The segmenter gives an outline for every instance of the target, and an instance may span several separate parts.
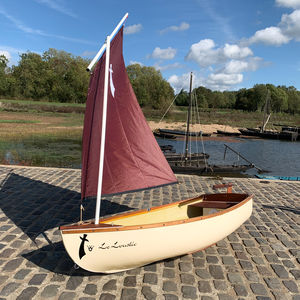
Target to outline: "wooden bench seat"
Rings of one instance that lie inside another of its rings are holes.
[[[193,207],[210,208],[222,209],[230,207],[238,203],[239,202],[234,202],[216,201],[204,201],[189,205],[189,206]]]

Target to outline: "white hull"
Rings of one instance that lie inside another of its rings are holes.
[[[208,247],[223,239],[234,231],[249,218],[252,212],[252,197],[246,195],[243,200],[229,208],[212,212],[207,212],[206,215],[191,217],[183,216],[187,212],[191,200],[188,200],[165,206],[146,212],[124,214],[104,220],[105,224],[110,224],[111,227],[100,227],[84,225],[79,225],[61,227],[62,239],[67,252],[75,263],[83,269],[94,272],[109,273],[127,270],[168,258],[194,252]],[[165,218],[166,222],[151,223],[152,214],[154,220]],[[192,203],[202,202],[203,198],[198,198]],[[128,225],[115,226],[123,223]],[[137,220],[141,224],[134,224]]]

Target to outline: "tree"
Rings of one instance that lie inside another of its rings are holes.
[[[40,55],[32,52],[28,52],[20,55],[20,61],[18,65],[13,70],[13,75],[17,84],[18,89],[17,93],[21,96],[26,98],[39,99],[46,97],[47,91],[45,87],[46,75],[45,70],[46,68],[45,63]]]
[[[294,114],[298,112],[299,114],[300,110],[300,92],[296,90],[296,88],[292,86],[289,87],[285,89],[285,90],[288,96],[288,112]]]
[[[76,57],[69,53],[51,48],[43,54],[43,59],[47,64],[47,87],[48,93],[50,100],[54,100],[61,102],[66,102],[85,103],[86,97],[89,79],[89,75],[86,71],[86,66],[88,65],[88,61],[80,57]]]
[[[0,55],[0,95],[4,95],[3,96],[7,94],[7,90],[8,86],[6,70],[7,68],[8,59],[4,55]]]
[[[174,92],[172,88],[168,82],[163,78],[160,72],[153,67],[143,67],[137,64],[127,66],[127,72],[136,96],[141,106],[148,106],[155,109],[161,109],[166,108],[167,104],[171,102],[174,97]]]
[[[176,105],[181,106],[188,106],[189,104],[189,93],[187,91],[181,90],[177,96],[175,101]]]
[[[288,107],[288,98],[287,94],[283,88],[277,87],[271,84],[267,84],[267,88],[268,88],[271,94],[271,103],[272,111],[276,112],[287,111]]]
[[[211,104],[212,91],[209,89],[202,86],[199,87],[194,89],[198,102],[198,106],[202,108],[212,107]]]
[[[266,99],[268,91],[268,89],[266,85],[264,84],[255,84],[253,88],[254,95],[253,96],[254,105],[256,108],[256,110],[260,110],[261,111],[263,109]]]

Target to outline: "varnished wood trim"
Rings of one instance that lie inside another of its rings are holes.
[[[122,214],[120,216],[112,217],[101,219],[101,223],[96,225],[91,223],[81,224],[77,224],[65,226],[61,226],[60,229],[62,234],[88,233],[95,232],[102,232],[121,231],[143,229],[176,225],[187,223],[194,222],[211,218],[227,213],[240,207],[244,205],[249,201],[252,200],[253,195],[243,194],[209,194],[205,195],[200,195],[202,196],[185,200],[181,200],[174,203],[163,205],[155,207],[150,210],[155,210],[163,208],[180,204],[183,204],[184,201],[186,204],[202,197],[205,198],[205,196],[224,195],[235,195],[234,198],[241,197],[245,199],[228,208],[209,215],[191,218],[180,220],[156,223],[150,224],[141,225],[119,226],[115,225],[108,227],[103,226],[106,221],[110,221],[120,219],[130,215],[134,215],[141,214],[147,212],[147,210],[142,210],[140,211]],[[209,197],[213,199],[215,197]],[[106,225],[111,225],[110,223]]]

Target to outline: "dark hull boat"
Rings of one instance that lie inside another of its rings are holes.
[[[160,134],[161,133],[175,135],[186,136],[186,131],[179,130],[165,129],[159,129]],[[197,132],[193,132],[191,131],[187,134],[190,136],[201,136],[201,131]]]
[[[176,152],[173,146],[171,145],[160,145],[160,148],[164,154],[171,154]]]
[[[217,130],[217,134],[221,135],[230,136],[239,136],[242,134],[239,132],[230,132],[219,130]]]
[[[176,139],[176,135],[166,133],[160,132],[160,130],[158,129],[156,130],[154,130],[153,133],[155,137],[157,137],[165,139]]]
[[[183,162],[185,158],[184,159],[184,154],[172,153],[164,153],[166,158],[169,163],[174,161],[179,162]],[[191,161],[197,161],[207,159],[209,158],[209,154],[203,153],[193,153],[188,156],[188,160]]]
[[[249,169],[253,167],[252,165],[215,165],[195,164],[185,165],[184,162],[182,163],[170,163],[171,169],[172,169],[174,173],[187,174],[193,174],[198,175],[211,174],[215,175],[227,173],[229,174],[234,173],[239,173],[244,172]]]
[[[295,141],[298,137],[298,132],[294,131],[280,131],[282,132],[274,131],[266,131],[260,132],[260,130],[258,129],[253,129],[247,128],[249,129],[239,129],[242,135],[249,136],[254,136],[266,139],[274,139],[291,141]]]
[[[269,139],[273,139],[284,140],[293,141],[297,140],[298,134],[297,132],[287,131],[278,132],[274,131],[265,131],[260,133],[259,132],[259,137]]]
[[[240,133],[245,136],[258,136],[259,132],[259,129],[254,129],[249,128],[245,129],[239,129]]]
[[[158,129],[155,133],[156,136],[160,135],[171,136],[171,138],[177,138],[175,137],[185,136],[187,135],[186,131],[179,130],[165,129]],[[188,136],[193,137],[198,137],[203,136],[208,137],[212,135],[208,133],[204,133],[201,131],[197,132],[189,131],[188,134]]]

